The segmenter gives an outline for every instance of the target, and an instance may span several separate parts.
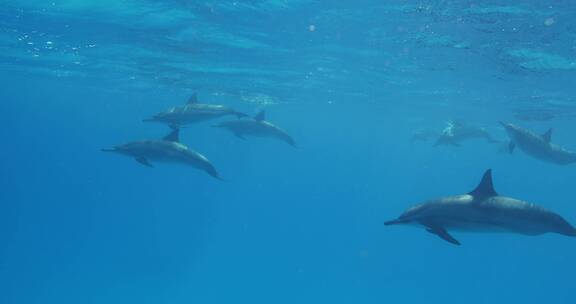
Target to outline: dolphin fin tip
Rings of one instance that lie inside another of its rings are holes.
[[[446,229],[442,227],[433,226],[428,228],[427,227],[426,231],[432,234],[436,235],[442,239],[454,245],[460,246],[461,244],[460,242],[451,235],[449,233]]]
[[[470,195],[477,197],[485,198],[487,197],[498,196],[498,194],[494,189],[492,177],[492,169],[487,169],[484,174],[482,178],[482,179],[478,185],[473,191],[469,192]]]

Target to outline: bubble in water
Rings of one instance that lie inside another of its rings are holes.
[[[551,17],[546,19],[545,18],[544,25],[548,26],[552,26],[556,22],[554,18]]]
[[[309,25],[308,29],[309,29],[310,32],[314,32],[316,30],[316,26],[314,25]]]

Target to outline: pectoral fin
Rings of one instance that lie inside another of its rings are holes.
[[[243,135],[242,133],[235,132],[234,135],[239,138],[243,140],[247,140],[246,139]]]
[[[458,246],[462,244],[452,236],[442,227],[435,226],[433,227],[429,227],[425,230],[428,232],[434,234],[438,236],[444,240]]]
[[[137,157],[134,159],[140,163],[140,164],[153,168],[153,166],[146,158],[142,157]]]
[[[511,155],[512,154],[516,146],[514,142],[511,141],[508,146],[508,151]]]

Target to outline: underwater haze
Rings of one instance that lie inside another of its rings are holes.
[[[496,192],[550,209],[576,225],[576,166],[544,162],[518,150],[508,154],[508,136],[498,121],[510,122],[539,134],[553,127],[552,143],[576,151],[576,3],[567,0],[549,1],[251,0],[1,0],[0,5],[0,110],[2,116],[0,162],[0,304],[207,303],[524,303],[575,304],[576,238],[557,234],[530,236],[507,233],[451,233],[463,244],[457,247],[420,228],[382,225],[416,203],[443,196],[466,193],[475,188],[485,170],[492,168]],[[213,127],[222,122],[257,119],[225,116],[181,126],[178,147],[187,147],[205,156],[218,171],[221,181],[192,166],[150,161],[143,157],[132,158],[100,150],[139,140],[161,141],[170,131],[166,124],[142,121],[172,107],[183,106],[195,92],[201,104],[223,105],[253,117],[265,109],[266,120],[282,129],[297,143],[295,148],[276,137],[252,137]],[[473,139],[447,145],[434,145],[440,133],[446,134],[447,122],[457,122],[489,132],[492,141]]]

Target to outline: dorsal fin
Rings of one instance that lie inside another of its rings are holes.
[[[162,140],[174,142],[179,142],[179,133],[180,129],[177,127],[171,127],[172,129],[172,131],[167,135]]]
[[[498,193],[494,190],[492,178],[492,173],[491,169],[488,169],[484,174],[478,186],[472,191],[467,194],[471,195],[475,197],[484,198],[495,196],[498,196]]]
[[[254,119],[257,121],[261,121],[265,120],[266,116],[265,114],[265,110],[261,110],[258,114],[255,115]]]
[[[549,143],[551,140],[553,129],[551,128],[543,134],[542,137],[545,142]]]
[[[189,99],[188,98],[187,104],[197,104],[198,102],[198,100],[197,93],[193,93]]]

